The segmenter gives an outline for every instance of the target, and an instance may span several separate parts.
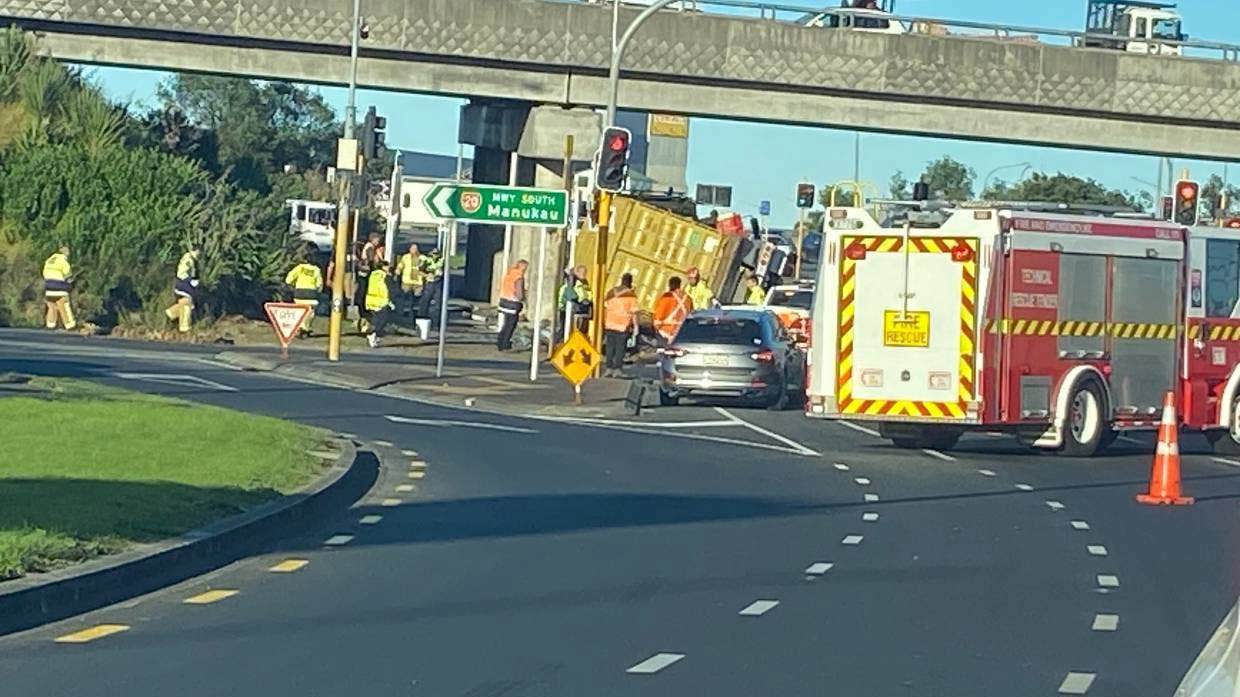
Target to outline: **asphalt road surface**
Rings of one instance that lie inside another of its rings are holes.
[[[267,553],[132,601],[0,639],[1,693],[34,697],[69,695],[348,695],[493,697],[616,695],[849,695],[1169,695],[1240,590],[1240,465],[1217,460],[1192,439],[1185,443],[1186,488],[1199,500],[1193,507],[1149,508],[1132,501],[1148,476],[1150,439],[1121,440],[1107,456],[1082,461],[1031,452],[1002,437],[970,436],[951,454],[898,450],[858,427],[736,407],[690,406],[652,410],[640,419],[579,422],[495,415],[239,372],[211,362],[209,353],[65,339],[34,346],[29,334],[0,333],[0,370],[85,376],[126,387],[293,419],[350,434],[382,457],[381,477],[366,497]],[[128,627],[87,641],[55,641],[103,625]]]

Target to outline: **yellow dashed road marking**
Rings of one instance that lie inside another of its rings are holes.
[[[414,479],[420,479],[424,478],[425,472],[421,470],[411,470],[408,474],[409,478]]]
[[[296,571],[307,565],[309,561],[302,559],[286,559],[269,568],[269,572],[288,573]]]
[[[102,624],[58,637],[54,641],[58,643],[85,643],[114,634],[126,631],[131,628],[127,625],[113,624]]]
[[[214,603],[235,595],[240,591],[234,590],[217,589],[205,592],[188,598],[183,601],[186,604],[197,604],[201,605]]]
[[[409,467],[412,469],[424,469],[427,467],[427,463],[423,460],[411,460]]]

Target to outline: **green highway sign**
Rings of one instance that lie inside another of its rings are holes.
[[[568,196],[566,191],[552,189],[447,183],[437,183],[426,194],[423,201],[431,215],[439,218],[478,222],[499,223],[562,228],[568,224]]]

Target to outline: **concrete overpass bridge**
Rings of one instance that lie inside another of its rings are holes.
[[[619,103],[633,109],[747,120],[1240,161],[1240,62],[1159,57],[1103,50],[952,36],[884,35],[806,27],[767,19],[670,11],[651,19],[630,46]],[[534,104],[597,107],[605,102],[611,11],[603,6],[543,0],[363,0],[363,11],[372,27],[359,66],[359,83],[370,88],[521,101]],[[45,52],[65,61],[337,84],[345,83],[351,6],[342,0],[0,0],[0,18],[40,32]]]

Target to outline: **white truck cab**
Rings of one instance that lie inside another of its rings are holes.
[[[894,0],[887,0],[870,2],[866,0],[854,0],[850,4],[845,0],[840,8],[827,8],[821,11],[807,14],[798,21],[803,26],[853,30],[871,33],[892,34],[908,34],[908,28],[901,22],[893,18]]]
[[[1174,4],[1149,0],[1089,0],[1085,46],[1154,55],[1178,56],[1182,54],[1181,42],[1187,39],[1182,32],[1182,20]]]

